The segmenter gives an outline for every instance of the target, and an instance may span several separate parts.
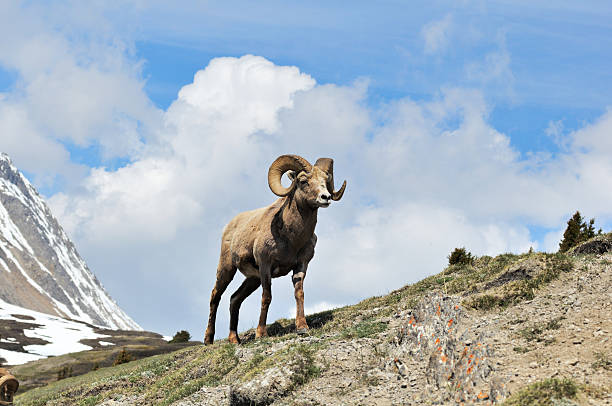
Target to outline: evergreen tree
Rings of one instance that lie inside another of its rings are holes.
[[[570,219],[567,223],[567,227],[563,235],[563,238],[559,245],[559,252],[565,252],[580,242],[581,230],[581,226],[583,223],[582,217],[578,210]]]
[[[191,338],[191,336],[189,332],[185,330],[180,330],[182,331],[177,332],[169,343],[179,343],[188,342]]]
[[[595,220],[594,218],[590,219],[588,224],[584,221],[578,210],[568,221],[567,227],[564,233],[563,238],[559,245],[559,252],[566,252],[571,248],[593,237],[598,234],[601,234],[601,228],[596,234],[594,224]]]
[[[460,248],[455,248],[448,257],[449,265],[453,265],[457,264],[464,265],[469,265],[473,264],[474,258],[471,253],[467,251],[465,247]]]
[[[594,218],[592,218],[589,222],[588,226],[584,223],[582,224],[581,229],[581,241],[585,241],[595,236]]]

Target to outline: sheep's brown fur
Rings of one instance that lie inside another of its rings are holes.
[[[0,368],[0,405],[13,405],[13,398],[15,393],[18,389],[19,383],[15,377],[11,375],[9,371],[3,368]]]
[[[269,171],[269,184],[272,191],[281,197],[267,207],[240,213],[229,222],[223,232],[220,257],[215,285],[211,294],[208,326],[205,335],[205,344],[211,344],[214,340],[216,313],[221,296],[224,292],[238,270],[247,278],[232,296],[230,302],[230,325],[229,342],[239,343],[237,332],[239,309],[243,301],[261,285],[263,291],[260,317],[256,333],[256,337],[267,336],[266,323],[268,308],[271,301],[271,278],[283,276],[292,271],[297,311],[296,318],[296,328],[300,333],[309,329],[304,315],[304,302],[303,283],[309,261],[313,258],[317,238],[314,232],[317,220],[317,212],[320,207],[328,207],[331,200],[339,200],[342,196],[347,182],[336,192],[333,185],[333,160],[326,158],[319,159],[313,167],[303,158],[293,155],[283,155],[272,164]],[[288,173],[293,184],[288,188],[283,188],[279,180],[283,173]]]

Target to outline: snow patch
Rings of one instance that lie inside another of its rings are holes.
[[[11,351],[4,349],[0,349],[0,356],[6,359],[8,364],[15,365],[38,359],[91,349],[92,348],[79,342],[84,339],[97,339],[111,337],[107,335],[95,333],[93,327],[84,323],[65,319],[55,316],[19,307],[5,302],[0,299],[0,320],[13,320],[32,325],[32,329],[25,329],[23,332],[26,337],[43,339],[49,344],[35,345],[27,345],[23,347],[26,352]],[[0,342],[15,343],[16,339],[12,337],[4,337]],[[13,316],[13,314],[31,316],[33,320],[27,320]]]
[[[0,264],[4,269],[5,270],[10,273],[11,271],[7,264],[6,263],[1,257],[0,260]]]
[[[5,359],[8,365],[17,365],[40,359],[45,357],[38,355],[20,352],[11,351],[3,349],[0,349],[0,357]]]
[[[98,341],[99,345],[104,346],[110,346],[115,345],[114,343],[103,341]]]

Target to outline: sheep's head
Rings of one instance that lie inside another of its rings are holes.
[[[282,155],[273,162],[269,169],[268,178],[269,185],[272,192],[281,197],[289,195],[291,193],[295,193],[296,198],[306,201],[311,207],[328,207],[332,200],[336,201],[341,199],[346,187],[346,180],[338,191],[334,191],[333,172],[333,160],[329,158],[319,158],[313,167],[306,159],[296,155]],[[290,186],[286,188],[281,185],[281,177],[286,172],[292,182]]]

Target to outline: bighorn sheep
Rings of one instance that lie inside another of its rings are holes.
[[[292,271],[297,311],[296,328],[298,332],[306,332],[308,327],[304,314],[304,302],[303,283],[308,264],[313,256],[317,238],[314,231],[316,225],[318,208],[330,206],[331,200],[339,201],[345,192],[346,180],[338,191],[334,191],[333,172],[333,160],[329,158],[319,158],[313,167],[306,159],[296,155],[282,155],[273,162],[268,171],[269,188],[280,197],[270,206],[238,214],[226,226],[223,232],[220,256],[215,285],[210,298],[210,314],[204,342],[210,345],[214,340],[216,313],[221,296],[239,269],[246,278],[230,299],[230,323],[229,342],[240,343],[237,332],[239,309],[243,301],[261,285],[263,290],[260,316],[255,337],[267,336],[266,322],[271,296],[271,278],[283,276]],[[286,172],[292,182],[288,188],[282,187],[281,178]]]

